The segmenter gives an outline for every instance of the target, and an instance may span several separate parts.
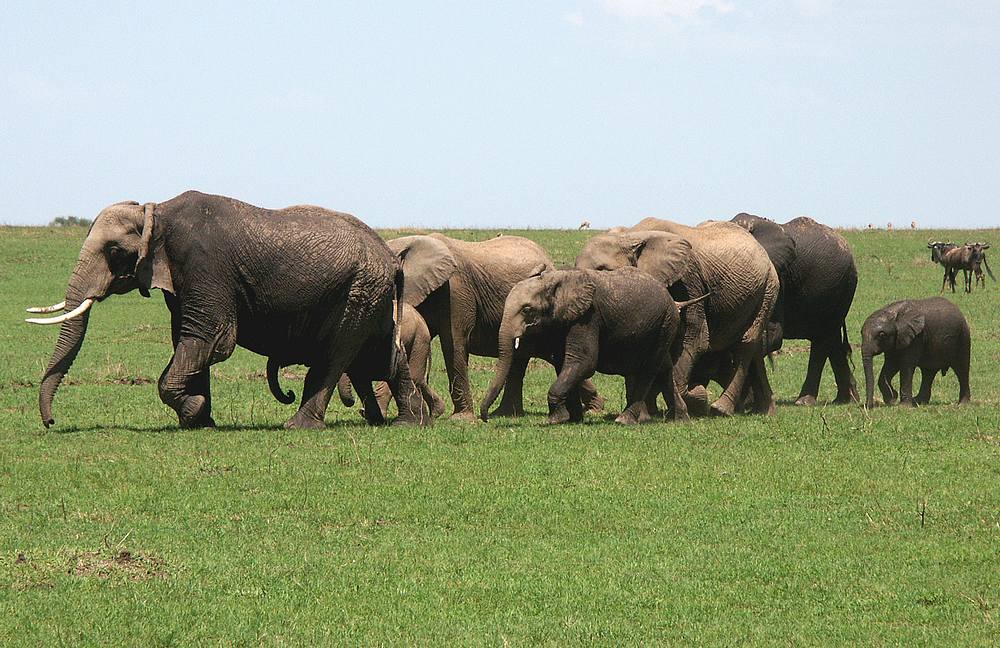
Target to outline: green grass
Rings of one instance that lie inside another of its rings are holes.
[[[805,345],[787,341],[771,379],[779,400],[778,416],[699,420],[687,425],[616,426],[597,416],[580,425],[542,426],[550,368],[533,364],[525,387],[529,418],[466,426],[444,420],[425,430],[362,427],[358,413],[331,404],[326,431],[286,431],[279,426],[294,410],[271,399],[263,377],[264,359],[241,350],[213,370],[216,430],[181,431],[152,383],[170,358],[167,312],[160,297],[118,296],[96,306],[83,350],[54,403],[56,426],[45,432],[37,416],[37,387],[57,331],[23,324],[23,306],[59,301],[85,232],[79,229],[0,228],[0,645],[38,645],[579,644],[730,644],[997,645],[1000,619],[1000,285],[954,297],[973,327],[972,407],[957,407],[958,385],[952,373],[936,381],[932,405],[916,410],[846,406],[791,407],[806,369]],[[928,238],[1000,240],[993,232],[847,232],[862,276],[848,328],[855,343],[864,316],[890,300],[937,294],[941,274],[924,247]],[[561,262],[570,263],[589,233],[528,231]],[[612,412],[624,398],[621,378],[597,377]],[[472,379],[480,395],[491,374],[492,359],[475,358]],[[433,386],[447,391],[440,356],[434,360]],[[820,400],[833,398],[832,376],[826,372]],[[460,231],[455,236],[485,239],[496,232]]]

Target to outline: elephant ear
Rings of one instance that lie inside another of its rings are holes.
[[[173,293],[174,289],[172,278],[162,236],[158,235],[154,215],[156,203],[148,203],[143,206],[143,227],[139,252],[134,274],[140,285],[139,290],[145,297],[149,297],[149,290],[154,288]]]
[[[920,333],[924,330],[925,322],[925,318],[923,314],[911,307],[907,306],[897,311],[896,320],[896,337],[897,347],[902,348],[908,347]]]
[[[558,275],[550,279],[553,283],[553,316],[556,320],[564,322],[574,322],[582,318],[592,306],[595,289],[595,284],[586,271],[568,270],[554,274]]]
[[[656,231],[644,231],[640,232],[630,232],[622,235],[622,243],[629,256],[630,264],[647,273],[655,276],[669,286],[679,280],[685,275],[692,260],[691,245],[685,238],[672,233]]]
[[[735,217],[731,221],[746,229],[766,251],[779,277],[785,277],[796,254],[796,248],[794,240],[787,234],[782,226],[767,219],[742,212]]]
[[[456,259],[444,242],[425,235],[416,235],[394,239],[386,243],[401,261],[404,274],[404,302],[414,306],[418,305],[424,301],[430,293],[442,286],[454,273],[458,266]]]

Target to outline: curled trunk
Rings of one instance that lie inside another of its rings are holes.
[[[56,392],[64,377],[75,360],[84,340],[91,312],[87,311],[78,317],[62,323],[59,336],[53,353],[42,380],[39,395],[39,410],[43,424],[48,427],[54,423],[51,406]],[[71,310],[77,307],[83,299],[82,291],[71,283],[66,300],[66,308]]]
[[[866,408],[873,408],[874,402],[873,398],[875,385],[873,367],[873,355],[869,352],[863,352],[862,356],[866,385]]]
[[[504,386],[511,367],[515,350],[515,343],[524,332],[524,320],[516,306],[505,310],[499,332],[498,343],[498,360],[496,366],[494,378],[487,390],[480,407],[480,416],[483,421],[488,420],[488,411],[499,395]]]

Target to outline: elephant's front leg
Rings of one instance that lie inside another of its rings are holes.
[[[524,415],[523,396],[523,382],[529,360],[527,356],[514,358],[504,386],[501,402],[495,410],[490,413],[490,417],[516,417]]]
[[[921,384],[918,394],[914,400],[915,404],[925,404],[929,403],[931,394],[932,387],[937,371],[921,368]]]
[[[823,369],[829,354],[829,348],[827,339],[811,340],[806,377],[800,391],[800,394],[794,405],[807,406],[816,405]]]
[[[454,409],[451,418],[462,421],[473,422],[477,420],[474,413],[472,393],[468,375],[468,352],[467,347],[468,337],[471,332],[453,322],[452,327],[443,329],[440,336],[442,349],[449,380],[449,387]]]
[[[898,371],[897,363],[887,356],[885,359],[882,370],[880,372],[877,383],[885,405],[892,405],[898,399],[898,394],[891,384]]]
[[[582,408],[579,389],[582,382],[592,376],[595,370],[598,349],[596,332],[581,327],[576,331],[571,330],[566,339],[566,349],[557,378],[549,390],[547,399],[549,408],[548,423],[578,422],[582,420]],[[572,401],[568,400],[572,395]]]
[[[912,392],[913,379],[915,367],[908,363],[903,363],[900,369],[900,404],[910,406],[914,406],[914,402]]]
[[[216,424],[211,416],[210,375],[210,363],[212,352],[210,344],[196,338],[181,338],[175,348],[173,357],[161,375],[158,384],[160,399],[177,413],[180,425],[185,428],[212,427]]]

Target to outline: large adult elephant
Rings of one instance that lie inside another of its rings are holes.
[[[697,366],[704,356],[717,356],[704,359],[714,365],[720,357],[732,357],[733,371],[723,382],[726,390],[711,406],[711,413],[728,416],[734,414],[748,376],[756,396],[754,410],[761,413],[773,413],[773,398],[762,360],[765,332],[779,289],[778,276],[766,252],[746,230],[732,223],[710,221],[695,227],[649,217],[631,228],[618,228],[590,239],[576,259],[577,267],[609,271],[629,264],[656,276],[668,287],[673,298],[682,301],[710,294],[709,298],[684,309],[682,348],[674,369],[674,377],[692,413],[704,413],[706,393],[704,387],[707,380]]]
[[[43,424],[52,425],[51,404],[56,391],[82,346],[92,305],[110,296],[137,289],[146,297],[152,288],[162,289],[170,315],[174,355],[158,381],[160,399],[177,413],[181,427],[212,427],[209,365],[227,359],[237,345],[277,360],[277,365],[303,364],[308,366],[302,402],[286,427],[323,427],[326,408],[340,375],[346,370],[357,387],[372,422],[380,422],[371,381],[388,378],[400,407],[397,422],[421,423],[430,419],[409,375],[405,353],[393,342],[403,288],[403,273],[395,256],[372,229],[353,216],[313,206],[296,206],[278,210],[264,209],[229,198],[190,191],[160,204],[117,203],[100,212],[84,243],[66,293],[63,315],[33,322],[62,324],[59,339],[40,386],[39,407]]]
[[[782,339],[805,339],[810,341],[810,353],[806,377],[796,401],[796,405],[812,405],[816,403],[824,364],[829,360],[837,385],[836,403],[858,401],[857,387],[848,362],[851,352],[847,334],[846,319],[857,287],[858,275],[852,252],[846,240],[834,230],[807,217],[798,217],[782,225],[754,215],[740,213],[731,220],[747,230],[766,250],[778,274],[781,288],[772,318],[773,332],[769,339],[771,350],[779,349]]]
[[[439,234],[405,236],[388,241],[388,246],[401,260],[405,276],[404,300],[415,307],[426,322],[432,336],[440,337],[454,411],[452,419],[475,421],[474,402],[468,375],[469,354],[498,357],[498,338],[505,299],[515,284],[543,269],[553,269],[552,259],[537,243],[523,237],[502,235],[482,242],[461,241]],[[508,375],[502,399],[492,416],[518,416],[524,413],[522,395],[523,379],[530,356],[552,361],[557,345],[540,335],[519,352]],[[592,410],[600,409],[604,403],[588,380],[583,387],[585,407]]]

